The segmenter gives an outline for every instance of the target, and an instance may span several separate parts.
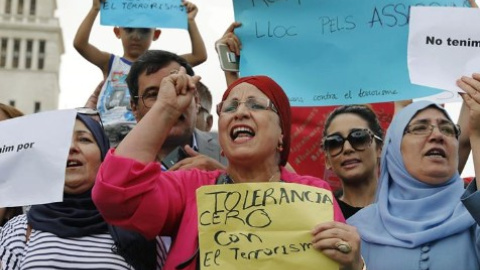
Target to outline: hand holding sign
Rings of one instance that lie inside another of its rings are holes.
[[[344,266],[348,269],[361,269],[363,265],[363,261],[360,252],[360,237],[355,228],[355,227],[342,223],[333,221],[319,224],[312,230],[313,240],[312,239],[313,247],[321,251],[329,258],[340,263],[340,265]]]
[[[467,133],[471,135],[473,132],[478,137],[480,137],[480,83],[480,73],[474,73],[471,77],[465,76],[458,80],[457,79],[457,84],[465,93],[461,94],[463,99],[468,108],[469,122],[468,129]],[[464,132],[464,130],[461,131]]]
[[[92,5],[92,9],[98,11],[101,9],[101,6],[104,1],[105,3],[105,0],[91,0],[93,1]]]
[[[242,25],[238,22],[233,22],[227,29],[224,34],[220,39],[216,41],[215,46],[216,50],[219,44],[224,44],[228,46],[228,48],[231,52],[235,53],[236,56],[240,56],[241,44],[240,40],[236,34],[235,36],[234,30]]]
[[[236,34],[234,33],[235,29],[241,26],[241,23],[237,22],[233,22],[227,29],[221,38],[215,42],[215,48],[219,58],[222,69],[225,71],[225,75],[228,86],[229,85],[239,78],[238,73],[239,61],[241,46],[242,46],[240,40]],[[226,46],[228,50],[222,50],[222,46]],[[235,68],[224,68],[227,66],[233,67]]]
[[[187,11],[187,16],[188,20],[193,21],[195,18],[198,12],[198,9],[196,5],[191,2],[187,1],[184,1],[183,4],[185,7]]]
[[[199,223],[200,263],[202,269],[303,269],[320,269],[329,270],[338,269],[338,265],[327,257],[321,252],[312,248],[312,237],[310,233],[311,228],[320,222],[333,221],[333,197],[331,191],[319,188],[289,183],[258,183],[252,184],[218,185],[201,187],[197,191],[198,217]],[[284,217],[287,212],[289,217]]]

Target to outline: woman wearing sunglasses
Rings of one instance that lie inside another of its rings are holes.
[[[279,186],[295,183],[329,189],[328,184],[323,180],[308,176],[300,176],[287,171],[284,167],[288,159],[290,144],[290,106],[286,95],[278,84],[267,76],[255,76],[242,78],[232,83],[223,95],[222,102],[217,106],[219,139],[224,154],[229,162],[226,170],[209,172],[197,170],[179,170],[162,172],[159,164],[155,163],[156,151],[163,143],[171,127],[192,100],[195,92],[195,83],[200,78],[187,76],[183,68],[178,72],[163,79],[156,102],[147,114],[119,145],[117,149],[110,151],[99,172],[93,195],[93,199],[108,222],[138,231],[148,238],[153,238],[157,235],[171,235],[174,240],[163,269],[199,269],[199,258],[197,204],[195,193],[198,188],[207,185],[232,185],[244,183],[277,182]],[[359,250],[359,238],[354,228],[342,222],[343,217],[335,200],[333,206],[334,221],[323,223],[312,229],[312,246],[340,264],[342,269],[360,270],[363,266]],[[255,260],[245,261],[245,269],[257,269],[257,263],[270,263],[270,257],[263,260]],[[276,257],[287,265],[292,265],[287,257]],[[322,266],[311,266],[316,269]]]
[[[348,220],[349,224],[356,226],[362,238],[362,254],[369,270],[385,269],[400,270],[409,269],[463,269],[480,270],[480,194],[477,190],[478,179],[472,183],[465,192],[463,182],[457,170],[459,145],[458,138],[460,131],[442,106],[426,101],[419,101],[407,106],[395,116],[387,132],[385,143],[381,158],[381,170],[375,203],[361,210]],[[480,171],[480,153],[474,149],[480,149],[480,74],[474,74],[473,78],[463,77],[457,84],[467,93],[462,96],[469,109],[470,134],[476,173]]]
[[[346,105],[337,108],[329,114],[325,122],[323,134],[322,147],[325,153],[326,167],[334,172],[339,178],[342,184],[342,193],[337,198],[345,218],[347,219],[361,209],[373,202],[377,183],[379,162],[382,145],[383,131],[375,113],[368,107],[364,105]]]

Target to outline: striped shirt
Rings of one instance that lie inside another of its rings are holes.
[[[0,231],[0,259],[3,270],[52,269],[132,269],[121,256],[113,253],[111,248],[115,245],[109,233],[71,238],[61,238],[51,233],[32,229],[28,243],[26,243],[27,219],[26,215],[21,215],[9,221]]]

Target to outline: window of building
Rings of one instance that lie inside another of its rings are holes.
[[[0,49],[0,67],[6,67],[7,55],[7,51],[8,39],[6,38],[1,38]]]
[[[29,15],[35,15],[36,11],[36,0],[30,0],[30,8]]]
[[[15,106],[15,100],[9,100],[9,105],[13,107]]]
[[[5,5],[5,14],[11,14],[12,0],[6,0]]]
[[[17,13],[18,15],[22,15],[23,13],[24,4],[24,0],[18,0]]]
[[[41,103],[37,101],[36,103],[35,101],[34,108],[34,113],[36,113],[40,111],[41,109]]]
[[[33,41],[32,39],[28,39],[27,42],[26,53],[25,64],[25,68],[27,69],[31,69],[32,64],[33,48]]]
[[[12,67],[14,68],[18,68],[19,64],[20,52],[20,39],[14,39],[13,56]]]
[[[46,41],[44,40],[40,40],[39,45],[38,63],[38,69],[42,70],[44,68],[45,60],[45,51]]]

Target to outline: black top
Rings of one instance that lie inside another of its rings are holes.
[[[360,210],[364,208],[362,207],[355,207],[348,204],[341,200],[337,197],[336,199],[345,218],[346,219],[347,219],[356,213]]]

